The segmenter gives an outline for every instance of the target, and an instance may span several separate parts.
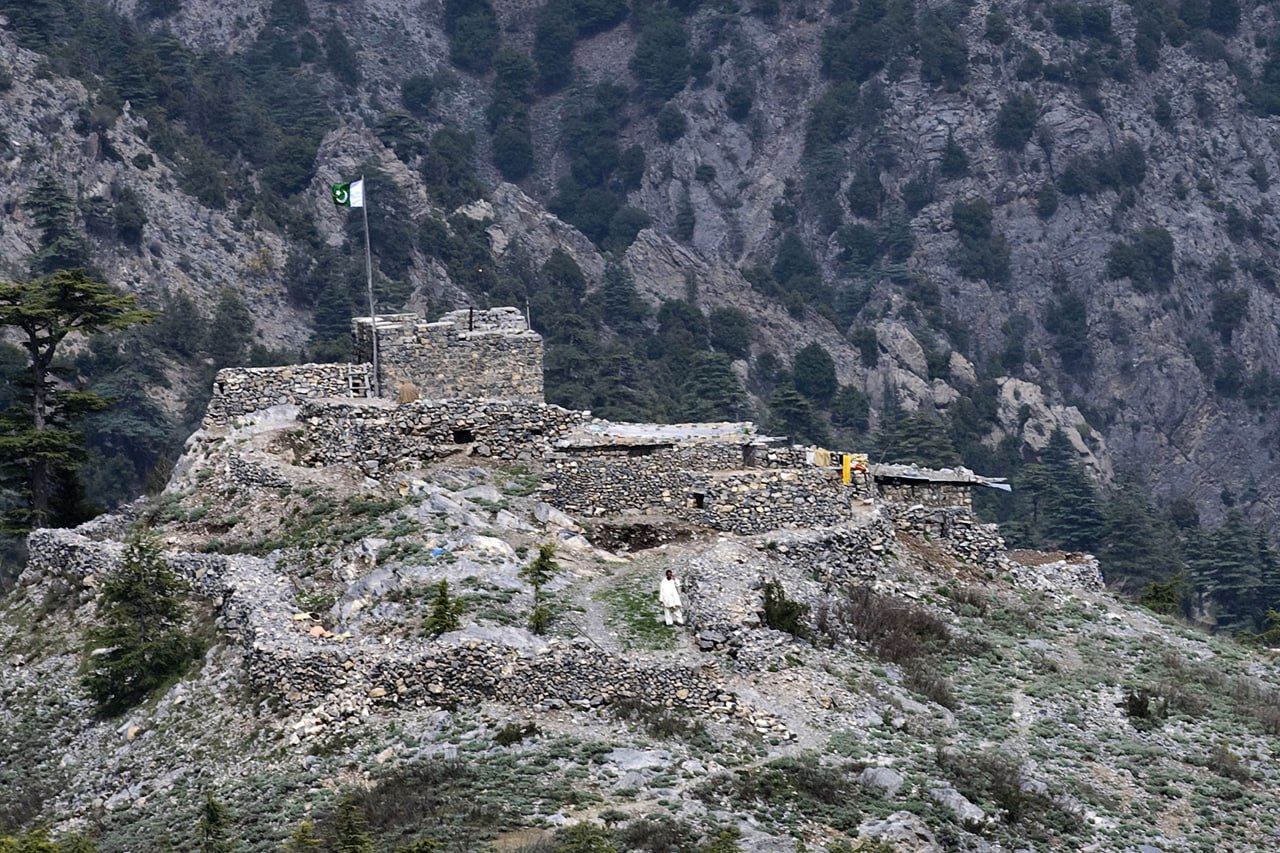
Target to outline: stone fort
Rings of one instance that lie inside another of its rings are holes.
[[[876,502],[942,519],[926,526],[952,528],[958,521],[971,524],[971,489],[978,485],[1008,487],[964,469],[934,471],[908,466],[871,465],[866,456],[790,444],[785,438],[762,435],[752,423],[657,424],[613,423],[544,402],[542,340],[517,308],[455,310],[430,323],[411,313],[353,319],[356,363],[309,364],[267,368],[229,368],[218,372],[203,427],[216,431],[251,413],[282,405],[297,406],[302,465],[358,464],[370,475],[417,466],[458,453],[528,463],[544,475],[544,500],[580,517],[654,516],[737,533],[757,533],[780,528],[838,526]]]

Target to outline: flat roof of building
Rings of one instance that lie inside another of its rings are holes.
[[[760,434],[752,422],[689,423],[673,424],[615,422],[594,420],[569,433],[555,444],[561,447],[626,446],[665,444],[722,443],[739,445],[746,444],[768,444],[781,440]]]
[[[871,466],[871,474],[876,479],[894,479],[942,484],[965,485],[982,485],[1011,492],[1011,486],[1006,482],[1006,478],[995,478],[982,476],[964,467],[932,469],[915,465],[878,463]]]

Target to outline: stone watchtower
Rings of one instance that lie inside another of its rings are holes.
[[[543,402],[543,343],[540,334],[530,330],[523,314],[516,308],[506,307],[483,310],[467,309],[450,312],[434,322],[423,322],[417,314],[378,315],[377,324],[380,383],[384,397],[436,399],[483,398]],[[372,324],[369,317],[353,317],[353,333],[357,360],[370,364],[373,360]]]

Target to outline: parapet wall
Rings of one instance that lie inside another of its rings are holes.
[[[484,310],[465,309],[448,313],[435,322],[423,322],[414,314],[378,316],[377,330],[382,396],[406,399],[496,398],[537,402],[543,401],[543,347],[541,335],[529,330],[524,317],[515,307]],[[357,361],[373,362],[372,324],[367,316],[352,321]]]
[[[454,399],[450,400],[421,400],[396,406],[328,401],[306,403],[300,408],[298,419],[304,430],[299,463],[312,466],[359,463],[366,467],[381,468],[409,460],[425,462],[460,452],[507,460],[537,462],[560,436],[583,423],[589,415],[540,402]]]
[[[207,428],[227,425],[234,418],[278,405],[297,404],[313,399],[362,397],[366,395],[371,371],[367,364],[304,364],[279,367],[255,368],[227,368],[218,371],[203,424]]]
[[[755,533],[782,528],[843,524],[851,518],[853,502],[870,496],[862,484],[843,485],[832,470],[795,464],[794,453],[786,449],[774,450],[746,444],[720,442],[688,445],[612,446],[560,449],[544,461],[550,488],[546,499],[567,512],[587,517],[651,511],[716,529],[741,533]]]

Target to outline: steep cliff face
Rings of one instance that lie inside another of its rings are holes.
[[[647,300],[693,297],[702,308],[739,307],[752,318],[751,359],[738,362],[740,376],[766,351],[785,362],[814,340],[831,353],[840,382],[862,388],[881,412],[887,388],[903,408],[942,413],[984,381],[1045,402],[1001,404],[986,440],[1019,437],[1030,454],[1052,426],[1064,426],[1101,483],[1116,470],[1134,471],[1165,497],[1189,497],[1212,522],[1246,491],[1256,521],[1280,495],[1275,445],[1280,367],[1271,176],[1279,173],[1269,92],[1275,11],[1265,4],[1034,4],[1014,10],[991,4],[881,3],[675,9],[670,64],[689,68],[663,89],[631,58],[651,44],[657,7],[638,5],[569,40],[574,82],[564,87],[531,85],[522,100],[533,166],[514,188],[492,164],[495,76],[480,63],[460,63],[458,16],[493,8],[491,41],[544,61],[539,34],[550,7],[525,3],[267,2],[151,4],[123,0],[109,5],[151,33],[166,31],[192,50],[250,54],[267,46],[292,45],[334,111],[333,126],[318,144],[310,177],[288,201],[306,228],[280,228],[249,204],[262,169],[240,162],[232,180],[249,182],[225,209],[214,209],[178,188],[175,155],[163,156],[138,109],[78,124],[72,115],[100,106],[93,89],[40,71],[40,57],[5,37],[3,61],[14,82],[3,96],[11,141],[4,200],[15,215],[4,235],[4,262],[16,273],[39,239],[21,203],[42,169],[56,172],[84,200],[119,182],[142,194],[150,217],[137,250],[97,240],[94,258],[110,279],[150,297],[164,288],[192,293],[207,307],[224,286],[244,292],[264,344],[297,349],[308,336],[310,304],[285,297],[314,248],[300,248],[299,234],[314,227],[312,244],[355,255],[324,186],[376,162],[406,200],[399,218],[448,217],[422,141],[446,126],[475,134],[471,156],[490,206],[468,208],[485,226],[494,255],[542,263],[557,246],[577,260],[593,290],[604,275],[604,246],[621,255]],[[600,185],[650,221],[629,246],[586,238],[546,211],[565,209],[565,178],[580,168],[583,131],[570,120],[590,112],[598,83],[616,84],[603,151],[643,150],[643,173]],[[415,243],[394,298],[439,308],[491,297],[450,278],[447,262]],[[817,263],[821,281],[811,292],[770,291],[741,270],[772,267],[787,234],[795,234]],[[401,86],[413,74],[432,78],[430,106],[404,123]],[[880,359],[851,344],[852,331],[876,329]],[[952,370],[931,369],[925,353],[959,358]],[[349,55],[332,46],[335,31],[347,40]]]

